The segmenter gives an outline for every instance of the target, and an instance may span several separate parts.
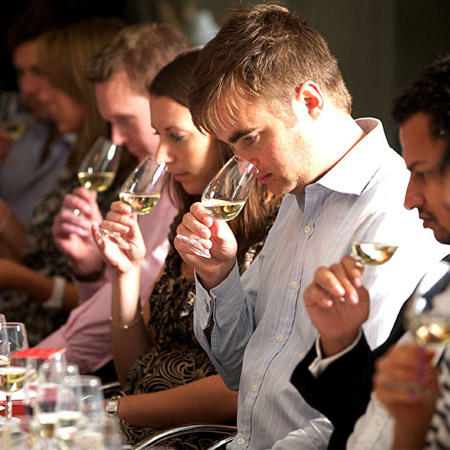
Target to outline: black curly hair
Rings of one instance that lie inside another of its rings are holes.
[[[447,140],[447,154],[444,162],[450,162],[450,52],[439,57],[425,69],[419,77],[398,97],[394,101],[392,111],[392,116],[395,123],[400,126],[414,114],[419,113],[423,113],[428,115],[430,119],[430,132],[433,137]]]

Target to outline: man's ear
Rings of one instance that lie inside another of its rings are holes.
[[[315,82],[311,81],[306,81],[301,84],[297,90],[296,94],[295,101],[303,105],[306,109],[309,115],[314,119],[319,117],[324,107],[324,95],[321,89]]]

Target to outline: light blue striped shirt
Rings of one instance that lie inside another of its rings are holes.
[[[310,321],[302,300],[303,291],[310,284],[317,267],[330,265],[350,251],[350,239],[356,227],[369,213],[402,208],[409,175],[402,158],[388,146],[381,123],[374,119],[361,119],[357,122],[367,134],[338,164],[318,181],[307,186],[304,195],[286,195],[261,254],[240,279],[236,266],[227,278],[209,294],[197,280],[197,299],[195,305],[195,329],[197,337],[230,389],[239,389],[238,412],[238,434],[229,448],[276,449],[288,448],[307,449],[326,448],[332,425],[307,404],[290,382],[291,373],[314,342],[317,333]],[[405,211],[397,226],[404,231],[410,244],[401,245],[388,264],[374,268],[367,267],[364,273],[364,283],[371,294],[371,314],[364,328],[370,345],[380,344],[387,337],[402,304],[408,297],[428,265],[448,254],[448,248],[436,242],[430,230],[424,230],[416,211]],[[209,327],[211,317],[214,321],[210,347],[203,330]]]

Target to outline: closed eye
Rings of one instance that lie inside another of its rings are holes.
[[[172,133],[169,134],[170,139],[174,141],[174,142],[178,142],[182,141],[185,137],[185,135],[178,134]]]

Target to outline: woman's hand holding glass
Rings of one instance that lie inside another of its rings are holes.
[[[123,184],[119,196],[120,200],[131,208],[131,212],[138,215],[148,214],[155,207],[159,200],[163,191],[165,188],[170,176],[164,163],[159,163],[149,156],[140,161],[136,168],[132,171]],[[99,228],[99,232],[112,240],[116,239],[119,244],[124,244],[120,231],[112,230],[105,221]]]
[[[113,270],[121,273],[125,273],[134,268],[139,268],[145,256],[146,252],[145,245],[137,219],[130,206],[122,202],[118,201],[111,204],[111,208],[105,219],[101,224],[101,231],[96,227],[93,232],[94,239],[106,262]]]

